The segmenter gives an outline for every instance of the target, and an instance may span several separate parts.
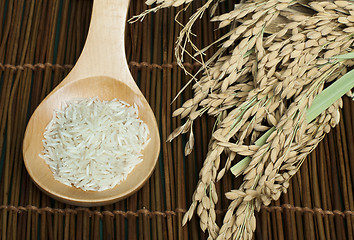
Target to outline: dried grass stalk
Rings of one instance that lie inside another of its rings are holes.
[[[309,1],[306,7],[297,1],[286,0],[252,1],[235,5],[234,9],[210,20],[219,22],[219,28],[228,28],[228,33],[215,41],[220,47],[210,59],[204,59],[204,53],[210,46],[200,50],[191,41],[193,23],[209,9],[213,14],[219,1],[208,0],[201,8],[197,9],[180,33],[176,46],[176,57],[181,67],[185,53],[202,64],[196,75],[187,72],[191,77],[190,83],[194,81],[194,95],[172,114],[185,119],[185,123],[172,132],[167,140],[171,141],[180,135],[189,132],[190,136],[185,149],[186,154],[191,153],[194,145],[193,124],[194,120],[204,114],[217,118],[207,155],[200,173],[200,178],[193,196],[191,205],[183,219],[183,225],[192,218],[195,211],[200,218],[200,226],[203,231],[208,231],[210,239],[251,239],[256,225],[254,211],[259,211],[262,204],[268,205],[273,200],[278,200],[282,192],[286,192],[291,178],[297,171],[306,157],[317,145],[329,130],[337,124],[340,118],[339,109],[342,105],[341,98],[309,124],[306,120],[306,109],[312,105],[314,99],[323,89],[325,84],[335,80],[345,74],[354,62],[349,59],[333,60],[334,56],[352,51],[354,37],[354,5],[349,1]],[[218,200],[215,185],[231,167],[237,155],[248,156],[250,161],[239,169],[238,174],[243,176],[243,183],[239,189],[228,192],[225,196],[232,201],[224,218],[221,228],[216,224],[215,206]],[[178,6],[186,2],[189,7],[192,1],[165,1],[147,1],[147,5],[157,2],[157,6],[139,15],[136,19],[142,18],[148,13],[164,7]],[[271,128],[276,130],[268,136],[263,146],[257,146],[256,139]],[[222,153],[228,157],[224,166],[219,166]],[[186,52],[185,44],[190,44],[194,52]]]

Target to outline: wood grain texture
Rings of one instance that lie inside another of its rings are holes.
[[[128,67],[125,55],[124,32],[129,0],[112,1],[108,0],[97,0],[94,2],[89,32],[82,53],[74,67],[65,79],[44,99],[34,112],[28,123],[23,142],[23,156],[25,165],[28,172],[35,184],[51,197],[69,204],[84,206],[93,206],[109,204],[133,194],[147,181],[155,167],[160,148],[159,132],[154,114],[132,77]],[[53,174],[43,159],[39,157],[43,149],[43,136],[46,127],[52,118],[54,110],[60,109],[62,104],[73,99],[90,98],[96,96],[101,100],[109,100],[118,99],[131,105],[137,105],[139,112],[139,118],[148,125],[150,141],[142,153],[142,162],[135,167],[125,180],[115,187],[102,192],[84,191],[74,187],[69,187],[54,179]],[[46,70],[45,75],[50,75],[51,71]]]

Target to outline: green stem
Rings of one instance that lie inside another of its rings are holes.
[[[306,114],[306,122],[309,123],[312,121],[336,101],[353,88],[354,88],[354,69],[337,80],[323,91],[316,96],[310,108],[307,109]],[[230,169],[233,174],[237,177],[245,170],[251,161],[251,157],[246,157],[236,164]],[[275,128],[276,127],[272,127],[255,142],[255,145],[260,146],[264,145],[269,136],[274,132]]]

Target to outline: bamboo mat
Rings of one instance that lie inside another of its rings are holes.
[[[181,222],[183,214],[189,206],[203,160],[206,154],[208,141],[213,124],[213,119],[203,118],[197,121],[195,128],[196,147],[191,156],[184,157],[183,152],[185,139],[179,138],[170,144],[164,141],[170,132],[181,123],[181,119],[171,118],[171,112],[192,95],[190,87],[170,106],[172,100],[184,84],[189,80],[174,62],[174,43],[180,27],[173,19],[178,9],[167,9],[148,16],[143,21],[127,26],[126,49],[131,72],[154,110],[160,129],[162,147],[159,161],[151,178],[140,191],[127,199],[108,206],[91,208],[81,208],[60,203],[43,194],[31,181],[25,169],[22,158],[22,141],[28,118],[39,103],[69,72],[81,52],[89,25],[92,1],[86,0],[38,0],[34,1],[16,0],[0,0],[0,90],[0,239],[188,239],[206,239],[206,235],[199,230],[199,221],[196,217],[182,229]],[[354,239],[354,206],[353,195],[354,173],[354,103],[346,96],[339,126],[332,130],[305,162],[298,173],[292,180],[287,194],[267,207],[263,207],[257,218],[256,239]],[[196,40],[199,47],[211,42],[220,34],[204,16],[196,25],[194,32],[199,36]],[[218,183],[219,201],[217,205],[219,223],[229,203],[223,194],[241,183],[229,174]],[[146,8],[143,0],[132,0],[129,17],[141,12]],[[186,68],[192,71],[197,69],[197,65],[187,59]],[[179,20],[184,23],[190,14],[190,10],[181,13]],[[226,1],[222,8],[231,8],[235,1]],[[195,1],[194,9],[204,1]],[[212,47],[208,54],[216,50]]]

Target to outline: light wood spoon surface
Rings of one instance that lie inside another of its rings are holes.
[[[26,129],[23,145],[23,156],[25,165],[29,174],[37,186],[52,197],[66,203],[82,206],[97,206],[111,203],[128,196],[137,191],[148,179],[152,173],[157,161],[160,149],[160,143],[159,132],[155,117],[148,103],[139,89],[131,75],[126,60],[124,42],[124,33],[129,0],[94,0],[90,27],[84,48],[75,66],[65,79],[45,98],[32,115]],[[98,96],[100,100],[108,100],[119,99],[131,104],[137,104],[139,111],[139,117],[148,125],[151,140],[143,152],[143,161],[135,167],[125,180],[112,189],[99,192],[90,191],[86,192],[77,188],[67,186],[54,179],[53,175],[49,167],[39,155],[42,151],[45,128],[52,118],[54,110],[60,109],[63,102],[74,99],[94,97]]]

